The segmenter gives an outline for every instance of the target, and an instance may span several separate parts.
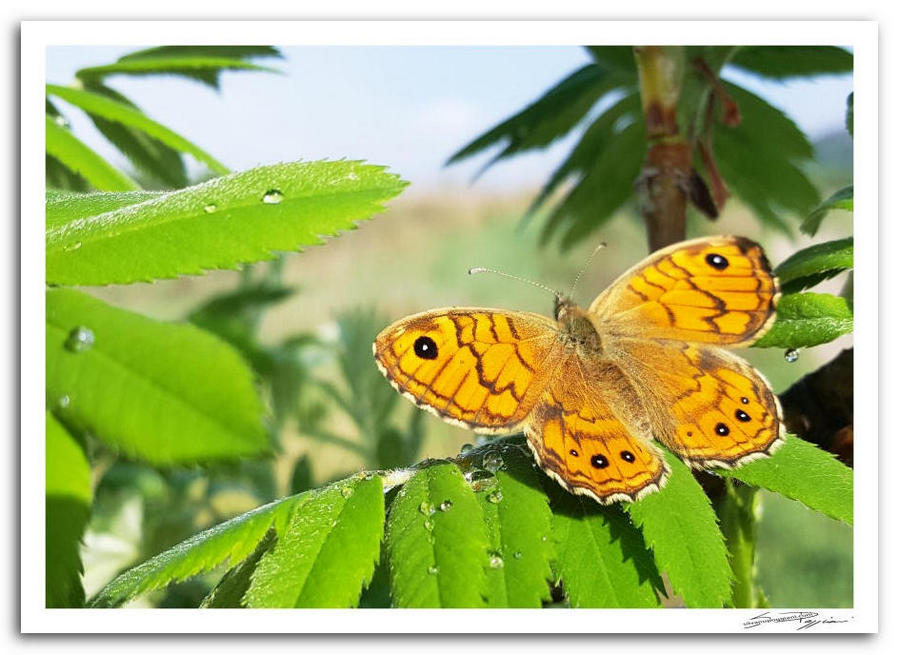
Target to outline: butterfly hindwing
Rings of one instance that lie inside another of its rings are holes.
[[[633,385],[643,388],[642,401],[654,436],[688,464],[697,468],[732,467],[770,454],[782,443],[780,407],[777,397],[764,377],[751,366],[735,355],[721,348],[676,342],[632,339],[622,339],[617,344],[621,367],[628,371]]]

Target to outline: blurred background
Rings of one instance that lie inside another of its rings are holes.
[[[585,49],[574,47],[286,47],[282,59],[265,61],[279,73],[223,73],[219,91],[179,77],[115,78],[115,86],[148,115],[188,137],[234,170],[282,161],[348,158],[386,165],[412,184],[382,215],[316,249],[243,271],[216,271],[205,276],[129,286],[84,289],[114,304],[162,319],[191,321],[221,333],[253,327],[248,356],[267,379],[275,461],[218,472],[164,471],[118,463],[97,470],[97,507],[84,543],[85,589],[90,596],[121,569],[147,558],[196,531],[275,498],[367,468],[401,465],[426,457],[454,456],[475,435],[444,423],[402,401],[379,376],[370,357],[371,336],[388,323],[413,312],[450,305],[476,305],[551,313],[553,297],[529,286],[488,275],[469,277],[470,266],[494,267],[565,291],[600,240],[610,245],[589,265],[575,297],[586,306],[612,279],[647,253],[644,227],[631,202],[593,235],[566,251],[540,243],[540,217],[523,226],[522,217],[543,184],[577,141],[575,133],[480,172],[496,153],[486,152],[447,167],[445,162],[464,145],[525,106],[591,58]],[[850,528],[778,495],[764,494],[759,532],[759,579],[773,607],[843,607],[852,605],[852,534]],[[811,140],[816,153],[806,172],[823,197],[852,181],[852,142],[843,124],[852,78],[848,74],[772,81],[727,66],[721,76],[758,94],[790,117]],[[826,223],[814,240],[799,234],[792,238],[755,220],[752,211],[733,197],[716,223],[689,214],[688,236],[735,232],[761,241],[774,265],[802,246],[851,234],[850,221]],[[780,391],[852,344],[850,336],[804,352],[792,364],[776,349],[752,349],[742,352]],[[112,62],[133,47],[55,47],[47,52],[47,82],[69,85],[78,69]],[[132,167],[81,112],[66,112],[75,134],[125,171]],[[146,603],[179,606],[205,594],[203,578],[160,593]],[[277,289],[249,304],[233,293],[277,278]],[[188,160],[188,175],[199,181],[205,172]],[[229,322],[239,314],[243,322],[237,328]]]

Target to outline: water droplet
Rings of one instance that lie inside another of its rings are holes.
[[[502,458],[498,452],[490,452],[485,454],[482,460],[482,467],[491,473],[495,473],[502,468],[504,463]]]
[[[419,505],[419,510],[422,514],[426,516],[432,516],[435,512],[435,508],[433,504],[426,502],[428,501],[424,501]]]
[[[68,129],[71,127],[69,121],[64,116],[60,115],[55,115],[54,120],[55,124],[61,127]]]
[[[513,556],[517,560],[522,558],[523,554],[521,551],[516,551]]]
[[[84,326],[77,326],[71,330],[65,344],[66,349],[72,352],[82,352],[90,349],[94,344],[95,339],[94,334],[90,329]]]
[[[265,193],[261,201],[266,204],[277,204],[281,203],[284,197],[281,191],[277,189],[271,189]]]
[[[465,443],[461,446],[460,451],[460,453],[466,453],[472,450],[474,446],[470,443]]]
[[[501,491],[499,489],[491,492],[487,495],[487,499],[490,503],[495,504],[499,504],[502,500],[503,496]]]
[[[350,180],[357,180],[358,178],[358,176],[354,173],[352,172],[348,174],[347,177]]]
[[[332,527],[336,527],[338,525],[338,521],[336,519],[332,521],[331,525]]]
[[[503,559],[499,553],[494,552],[490,554],[489,564],[491,568],[496,569],[503,568],[505,564]]]
[[[354,491],[353,488],[349,487],[343,487],[341,490],[341,494],[343,498],[348,498],[352,495]]]
[[[799,349],[792,348],[785,351],[784,356],[785,362],[792,363],[797,361],[799,357]]]
[[[209,203],[204,206],[204,212],[210,214],[216,211],[217,209],[217,205],[213,203]]]
[[[64,247],[64,251],[69,252],[77,250],[82,246],[82,242],[78,241]]]
[[[67,408],[70,404],[70,397],[65,394],[58,398],[57,403],[58,408]]]
[[[429,575],[437,575],[439,571],[439,567],[437,565],[433,565],[428,567],[427,571]]]
[[[433,520],[429,519],[425,519],[424,523],[423,521],[423,525],[427,531],[431,532],[434,528],[434,524]]]
[[[445,500],[440,504],[439,509],[443,512],[445,512],[452,508],[453,504],[451,500],[447,499],[448,500]]]
[[[548,539],[547,535],[542,535],[541,540],[542,542],[546,542]]]

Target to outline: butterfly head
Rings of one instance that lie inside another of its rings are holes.
[[[601,351],[601,339],[587,312],[580,307],[570,298],[557,294],[554,307],[554,316],[558,323],[561,332],[576,346],[594,352]]]

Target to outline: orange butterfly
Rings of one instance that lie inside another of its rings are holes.
[[[571,492],[589,496],[601,503],[636,500],[663,487],[670,471],[655,439],[693,468],[731,468],[772,453],[783,440],[779,401],[762,375],[724,347],[748,346],[762,336],[773,323],[780,289],[760,245],[743,237],[721,236],[684,241],[654,253],[621,276],[584,311],[568,299],[557,296],[554,320],[534,313],[471,308],[438,309],[404,318],[379,333],[373,346],[377,365],[393,386],[414,403],[452,423],[484,433],[524,431],[540,468]]]

